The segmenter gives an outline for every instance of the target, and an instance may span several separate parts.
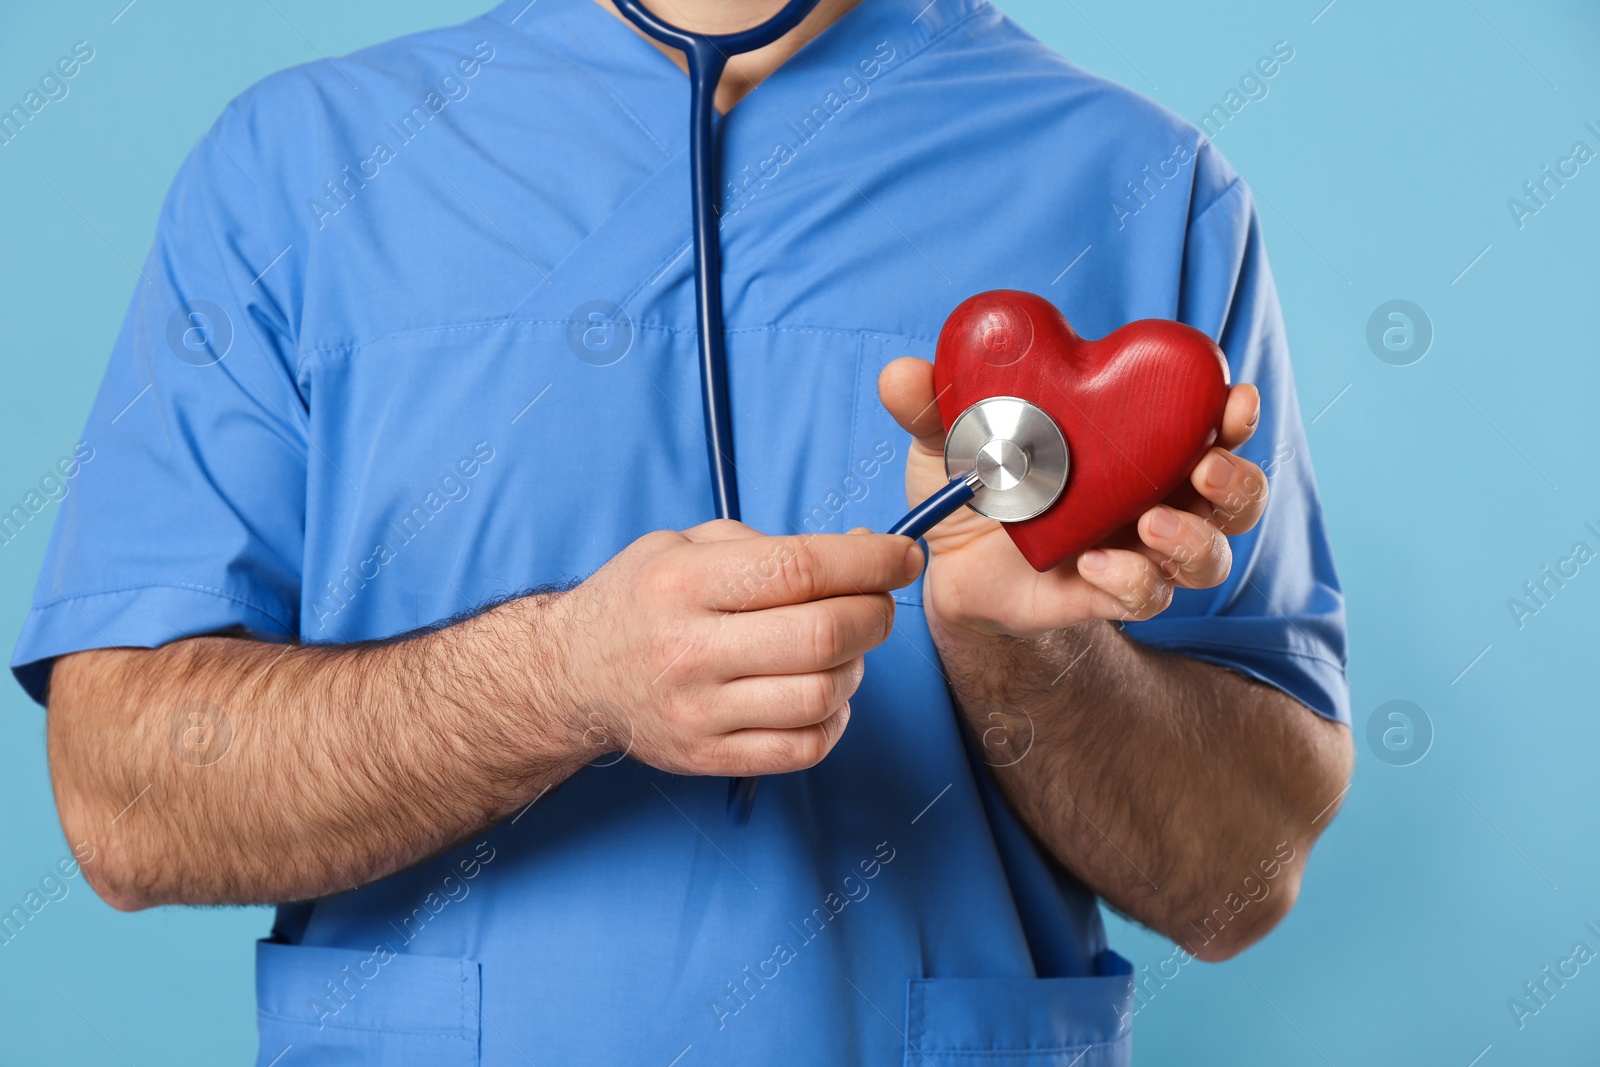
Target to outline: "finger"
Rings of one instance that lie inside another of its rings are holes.
[[[864,660],[858,657],[830,670],[812,673],[748,677],[737,679],[722,687],[719,701],[724,709],[717,716],[726,733],[742,729],[796,729],[824,722],[845,705],[857,690],[864,674]]]
[[[1220,446],[1229,450],[1235,450],[1249,440],[1258,426],[1261,412],[1261,399],[1259,391],[1252,383],[1242,383],[1231,388],[1223,418],[1219,441]]]
[[[1221,448],[1212,448],[1191,475],[1191,483],[1203,499],[1199,512],[1228,536],[1243,533],[1253,528],[1265,510],[1269,492],[1267,479],[1263,471],[1253,463]]]
[[[791,730],[756,728],[735,731],[716,740],[712,752],[713,773],[735,776],[758,776],[787,773],[807,769],[816,765],[833,749],[847,726],[850,716],[848,703],[822,723]]]
[[[1127,621],[1144,621],[1162,612],[1171,602],[1173,586],[1154,561],[1137,551],[1096,549],[1085,553],[1078,560],[1078,573],[1097,591],[1090,608],[1097,618]]]
[[[893,361],[884,368],[878,380],[880,398],[886,409],[901,427],[915,438],[917,446],[932,454],[942,454],[945,432],[936,401],[933,364],[910,356]]]
[[[1231,547],[1225,535],[1215,526],[1200,516],[1165,506],[1158,506],[1145,513],[1137,525],[1145,556],[1153,560],[1164,576],[1181,587],[1194,588],[1210,588],[1220,584],[1226,579],[1231,568]]]
[[[885,641],[892,631],[894,615],[893,599],[886,594],[836,597],[798,605],[790,605],[723,616],[718,621],[723,630],[716,667],[720,677],[730,679],[751,676],[802,674],[831,669],[858,657]]]
[[[907,586],[921,573],[922,552],[907,538],[898,536],[830,534],[734,539],[720,543],[688,546],[694,562],[682,568],[676,580],[690,585],[682,592],[700,595],[706,607],[723,612],[755,610],[846,595],[885,592]]]
[[[706,543],[748,539],[762,536],[759,532],[741,522],[729,519],[715,519],[682,531],[684,538],[695,543]]]

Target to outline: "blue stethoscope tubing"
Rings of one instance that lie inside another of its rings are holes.
[[[704,420],[713,495],[718,518],[740,519],[729,400],[722,302],[719,195],[720,173],[714,97],[729,58],[770,45],[799,25],[821,0],[791,0],[772,18],[752,28],[730,34],[710,35],[687,31],[659,18],[638,0],[612,0],[617,10],[644,34],[685,54],[691,90],[690,125],[690,157],[698,342]],[[903,518],[890,532],[918,538],[973,497],[973,486],[959,478]],[[730,779],[729,818],[737,824],[748,823],[753,807],[758,778]]]
[[[737,520],[740,514],[733,447],[722,308],[719,220],[719,159],[714,103],[715,93],[730,57],[768,46],[797,27],[821,0],[791,0],[771,19],[751,29],[729,34],[709,35],[686,31],[661,19],[643,6],[641,0],[612,0],[619,12],[649,37],[685,53],[691,90],[690,156],[699,359],[713,494],[718,517]]]
[[[770,45],[796,28],[821,0],[791,0],[772,18],[750,29],[719,36],[690,32],[660,19],[638,0],[613,0],[617,10],[642,32],[665,45],[682,51],[686,58],[691,91],[690,124],[690,155],[698,343],[704,419],[713,496],[717,517],[737,520],[740,516],[732,433],[722,308],[719,220],[719,162],[714,97],[729,58]],[[758,778],[731,779],[728,815],[738,824],[748,823],[752,810]]]

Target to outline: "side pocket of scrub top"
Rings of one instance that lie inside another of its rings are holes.
[[[475,1067],[480,1061],[480,967],[476,961],[395,954],[386,949],[369,951],[288,945],[262,941],[257,944],[258,1067],[279,1062],[297,1067],[379,1067]]]
[[[1011,979],[974,979],[952,978],[915,979],[908,981],[904,1067],[1127,1067],[1131,1064],[1132,967],[1121,957],[1107,951],[1101,958],[1103,977]]]

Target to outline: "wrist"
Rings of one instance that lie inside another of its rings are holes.
[[[945,581],[944,568],[938,554],[933,554],[927,563],[923,591],[924,611],[929,628],[937,647],[955,649],[986,646],[1007,635],[992,623],[987,614],[977,610],[970,596],[962,595],[960,581]]]
[[[1115,625],[1105,620],[1086,620],[1033,635],[1014,635],[977,625],[954,622],[932,611],[926,612],[930,633],[948,674],[964,679],[983,676],[989,685],[1020,689],[1055,688],[1063,673],[1081,666],[1121,638]]]
[[[924,582],[924,606],[931,630],[952,643],[982,645],[1001,639],[1032,641],[1091,620],[1071,598],[1063,598],[1006,545],[1012,558],[997,561],[963,555],[959,548],[942,556],[937,550],[932,555]]]
[[[925,587],[924,611],[928,627],[935,645],[941,652],[951,654],[988,647],[1006,639],[1003,635],[984,626],[976,619],[963,616],[951,609],[952,605],[941,603],[941,598]]]
[[[499,605],[466,622],[430,635],[450,648],[445,654],[466,681],[459,688],[478,697],[465,713],[481,717],[492,731],[494,752],[479,753],[499,773],[535,792],[578,771],[594,754],[585,747],[584,732],[568,669],[573,659],[568,644],[570,629],[561,604],[568,593],[526,595]]]

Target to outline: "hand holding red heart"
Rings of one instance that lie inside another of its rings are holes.
[[[1182,424],[1193,410],[1222,407],[1214,446],[1206,448],[1215,414],[1202,414],[1198,428],[1202,453],[1183,485],[1182,475],[1195,455],[1193,426],[1175,436],[1162,455],[1149,429],[1129,431],[1130,411],[1082,410],[1092,401],[1055,388],[1064,377],[980,368],[977,375],[995,380],[952,382],[945,368],[947,328],[940,354],[944,394],[936,398],[934,365],[911,357],[892,362],[879,377],[880,396],[888,411],[915,440],[906,464],[907,501],[917,503],[947,483],[942,456],[945,431],[939,408],[957,409],[984,395],[1016,395],[1048,406],[1058,421],[1077,421],[1079,429],[1066,427],[1075,471],[1066,497],[1047,515],[1011,530],[964,508],[926,536],[931,555],[924,591],[924,605],[936,629],[1030,638],[1093,619],[1144,620],[1168,607],[1174,587],[1209,588],[1225,580],[1233,562],[1227,536],[1247,532],[1259,519],[1267,502],[1267,480],[1258,466],[1230,453],[1250,438],[1260,418],[1260,394],[1249,384],[1226,389],[1225,377],[1189,374],[1179,397],[1142,397],[1147,405],[1159,402],[1161,427]],[[1175,487],[1158,505],[1128,513],[1137,518],[1056,565],[1054,547],[1083,539],[1085,513],[1101,512],[1107,501],[1132,484],[1147,497],[1156,482]],[[1139,359],[1138,344],[1125,340],[1105,365]],[[1120,464],[1132,466],[1110,481],[1087,477]],[[1067,331],[1067,344],[1089,349],[1111,342],[1080,342]],[[1036,571],[1027,558],[1038,560],[1050,569]],[[1007,293],[1047,307],[1039,298]],[[1089,377],[1103,381],[1105,366]],[[1176,324],[1137,324],[1158,329]],[[1114,440],[1130,431],[1136,438]]]

